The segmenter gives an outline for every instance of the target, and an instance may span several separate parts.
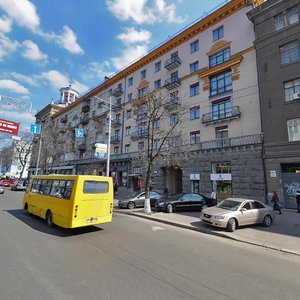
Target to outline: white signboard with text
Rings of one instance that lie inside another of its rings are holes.
[[[216,174],[211,174],[211,180],[214,181],[231,181],[232,179],[231,173],[218,173]]]

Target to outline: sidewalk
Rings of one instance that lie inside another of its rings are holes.
[[[132,215],[176,226],[198,231],[223,237],[268,248],[298,255],[300,255],[300,215],[294,210],[282,209],[283,215],[276,215],[276,218],[272,226],[267,228],[259,225],[242,227],[232,233],[220,228],[213,227],[201,222],[199,218],[199,212],[181,212],[168,214],[167,213],[152,211],[151,215],[144,214],[144,208],[139,208],[131,210],[118,208],[118,199],[123,199],[132,195],[125,189],[119,191],[119,193],[115,198],[115,207],[114,212]]]

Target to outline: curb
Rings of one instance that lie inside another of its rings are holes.
[[[241,239],[234,237],[229,236],[225,234],[209,230],[204,228],[196,227],[180,223],[175,223],[177,222],[167,220],[159,219],[152,217],[148,215],[142,215],[138,213],[127,211],[114,210],[114,213],[129,215],[149,220],[169,225],[174,226],[199,232],[216,236],[233,240],[237,242],[239,242],[247,244],[261,247],[267,249],[274,250],[289,254],[300,256],[300,252],[297,252],[286,249],[266,245],[254,242]]]

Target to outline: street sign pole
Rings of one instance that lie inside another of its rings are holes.
[[[111,134],[111,95],[109,98],[109,120],[108,131],[109,129],[108,135],[107,152],[107,161],[106,172],[106,176],[109,177],[110,165],[110,150]]]
[[[42,142],[42,132],[41,130],[40,137],[39,146],[38,155],[36,167],[36,170],[35,175],[39,174],[38,173],[39,163],[41,150]]]

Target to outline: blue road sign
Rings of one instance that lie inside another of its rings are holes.
[[[77,128],[76,127],[75,132],[76,137],[83,137],[84,136],[84,132],[82,128]]]
[[[31,124],[30,129],[30,131],[31,133],[40,134],[41,130],[41,126],[38,124]]]

